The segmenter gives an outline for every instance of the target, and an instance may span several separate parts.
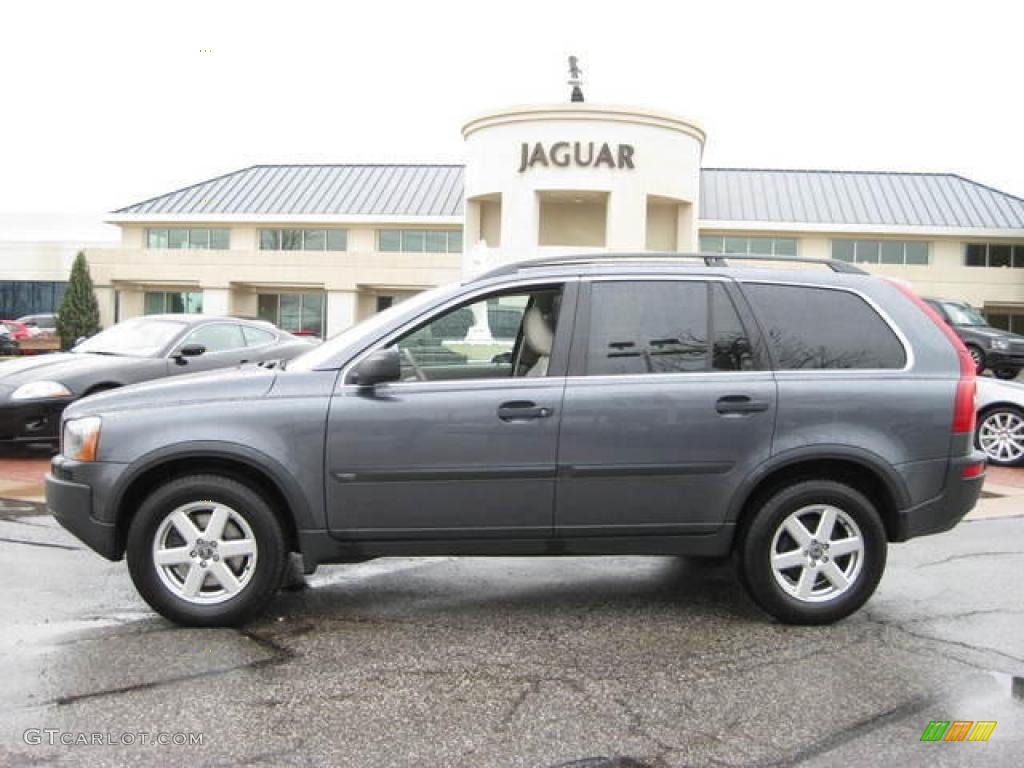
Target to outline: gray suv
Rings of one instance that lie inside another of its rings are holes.
[[[259,615],[282,583],[290,553],[300,553],[307,573],[319,565],[407,555],[734,555],[744,584],[761,608],[786,623],[821,624],[845,617],[868,600],[883,573],[888,543],[951,529],[977,502],[984,476],[984,455],[973,449],[975,370],[957,336],[910,289],[839,262],[821,261],[827,268],[736,267],[732,257],[675,254],[551,258],[506,266],[464,283],[420,294],[343,333],[278,370],[237,370],[139,385],[82,399],[64,412],[61,450],[45,483],[49,508],[60,523],[104,557],[126,560],[136,587],[153,609],[188,626],[238,624]]]

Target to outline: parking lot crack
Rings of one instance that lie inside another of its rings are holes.
[[[83,549],[80,547],[48,542],[42,542],[20,539],[5,537],[0,537],[0,542],[19,544],[39,547],[61,549],[61,550],[78,551]]]
[[[915,569],[922,569],[945,564],[956,561],[990,557],[1019,557],[1024,556],[1024,551],[1016,550],[1001,550],[999,551],[991,551],[957,554],[938,560],[925,562],[916,566]]]

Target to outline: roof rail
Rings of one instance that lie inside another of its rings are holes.
[[[728,262],[734,260],[772,262],[789,262],[826,265],[837,273],[856,274],[865,275],[870,273],[850,263],[834,259],[790,256],[757,255],[753,254],[730,254],[697,252],[693,253],[677,252],[623,252],[621,253],[577,254],[543,257],[515,262],[499,266],[480,275],[477,279],[495,277],[517,273],[524,270],[560,266],[600,264],[626,261],[651,263],[690,260],[702,260],[706,266],[729,267]]]

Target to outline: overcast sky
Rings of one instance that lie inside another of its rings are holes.
[[[708,131],[704,166],[950,171],[1024,197],[1024,87],[1024,4],[1017,2],[686,2],[679,0],[456,2],[233,1],[3,2],[0,61],[0,240],[25,213],[94,215],[255,163],[377,161],[461,161],[461,123],[492,107],[567,99],[566,56],[574,52],[582,63],[587,101],[640,105],[693,117]]]

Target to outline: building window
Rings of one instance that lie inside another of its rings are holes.
[[[0,319],[16,319],[25,315],[53,313],[57,310],[67,283],[56,281],[0,281]]]
[[[994,243],[966,243],[965,247],[964,264],[969,267],[1003,267],[1024,268],[1024,245],[1014,245]]]
[[[394,296],[388,295],[378,295],[376,298],[376,312],[380,312],[390,308],[394,305]]]
[[[1024,334],[1024,314],[1005,309],[984,309],[984,315],[986,320],[991,326],[1018,334]]]
[[[322,337],[323,333],[325,304],[323,292],[314,293],[289,293],[259,294],[257,301],[257,313],[260,318],[268,321],[288,332]]]
[[[259,249],[264,250],[347,251],[347,229],[300,229],[288,228],[286,229],[259,229]]]
[[[149,228],[147,232],[146,247],[152,249],[208,249],[223,250],[229,248],[230,235],[228,228]]]
[[[908,265],[927,265],[929,261],[929,243],[920,241],[836,239],[832,241],[832,259],[853,263]]]
[[[377,252],[399,252],[462,253],[463,234],[461,229],[445,230],[399,229],[378,229],[377,234]]]
[[[144,314],[189,313],[202,313],[202,292],[196,291],[182,292],[146,291],[144,297]]]
[[[700,251],[707,253],[718,253],[739,255],[792,256],[797,255],[797,240],[793,238],[753,237],[710,235],[701,235],[700,240]]]

